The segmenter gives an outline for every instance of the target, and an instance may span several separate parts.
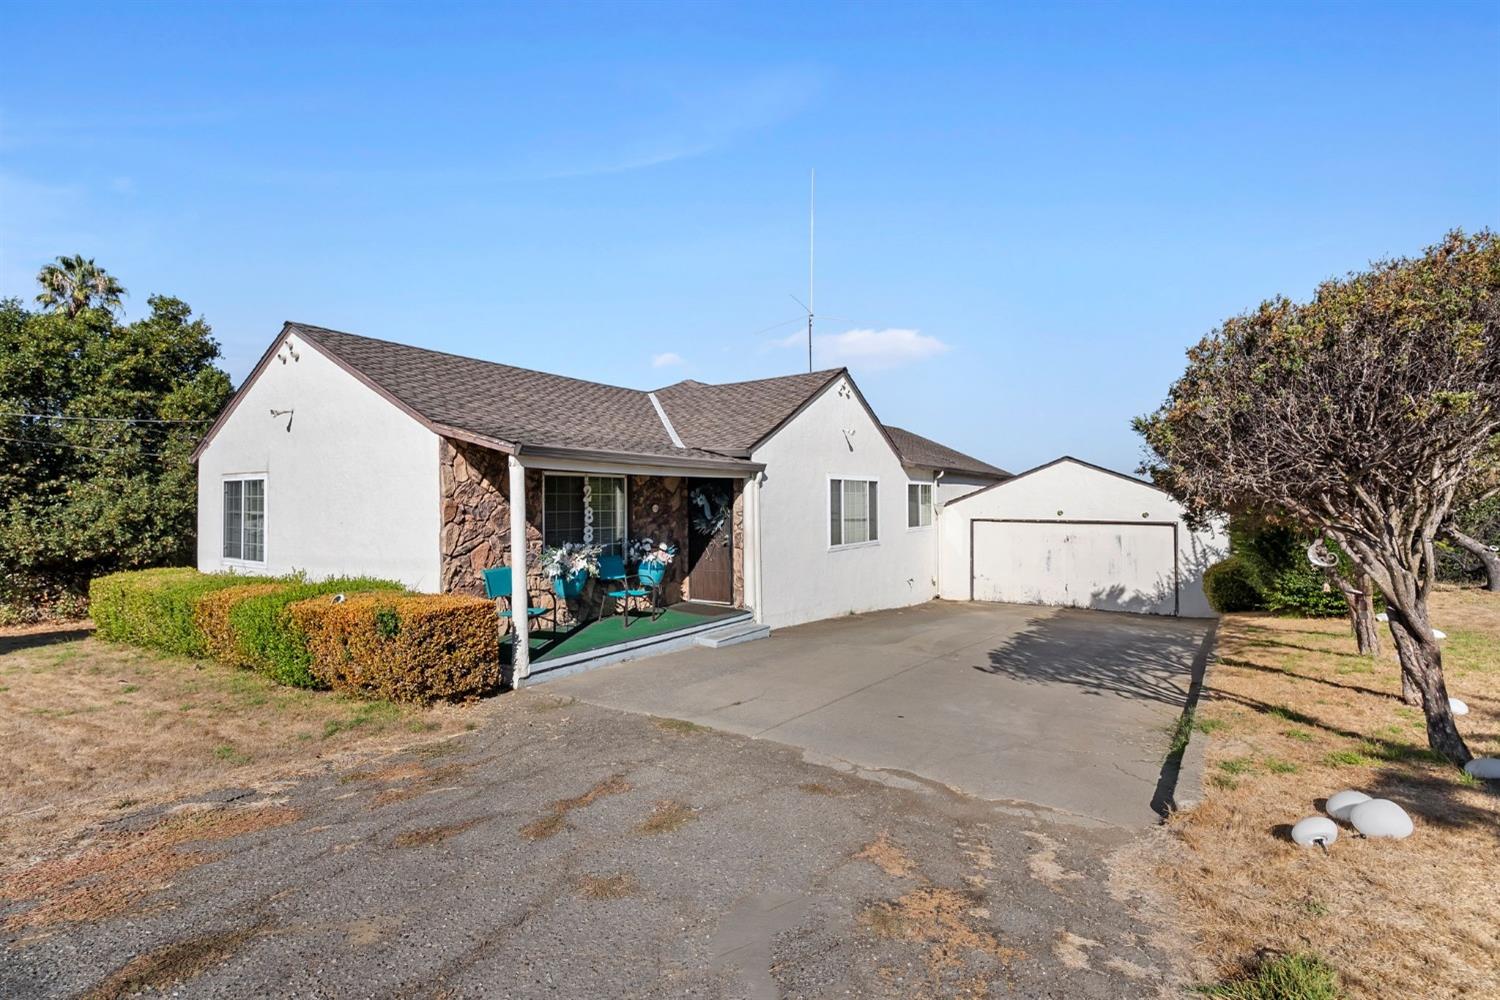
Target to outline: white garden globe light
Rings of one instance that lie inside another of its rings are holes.
[[[1370,796],[1360,791],[1350,789],[1346,789],[1329,796],[1325,804],[1325,811],[1335,819],[1347,821],[1349,812],[1355,805],[1372,800]]]
[[[1411,834],[1414,828],[1410,817],[1403,808],[1394,802],[1384,799],[1372,799],[1355,805],[1349,812],[1348,819],[1357,831],[1367,838],[1382,838],[1403,839]]]
[[[1500,780],[1500,758],[1492,757],[1473,758],[1465,765],[1464,770],[1469,774],[1475,777],[1487,780]]]
[[[1465,702],[1457,698],[1449,697],[1449,705],[1451,714],[1458,716],[1467,715],[1469,712],[1469,707]]]
[[[1439,640],[1447,639],[1447,633],[1435,628],[1432,631],[1432,638]]]
[[[1311,816],[1298,821],[1291,829],[1291,838],[1297,844],[1307,846],[1317,844],[1325,846],[1334,842],[1338,835],[1338,828],[1332,820],[1321,816]]]

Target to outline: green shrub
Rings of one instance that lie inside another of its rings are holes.
[[[1316,955],[1293,954],[1267,958],[1242,977],[1224,983],[1201,988],[1200,992],[1217,1000],[1340,1000],[1345,996],[1336,971]]]
[[[1220,613],[1257,610],[1265,607],[1248,568],[1240,557],[1232,555],[1224,560],[1211,566],[1204,573],[1203,584],[1205,595],[1212,609]]]
[[[233,636],[232,662],[263,672],[278,683],[300,687],[320,686],[311,671],[312,660],[307,634],[296,624],[287,608],[297,602],[342,592],[403,591],[400,583],[370,578],[337,578],[316,583],[288,583],[271,590],[258,589],[234,603],[227,611],[229,630]]]
[[[237,574],[203,574],[191,568],[159,568],[117,573],[97,578],[91,582],[89,593],[91,611],[99,638],[151,648],[170,654],[201,658],[209,653],[206,640],[195,619],[195,605],[199,598],[218,590],[245,585],[253,580]]]
[[[497,690],[501,681],[499,627],[493,602],[479,598],[454,595],[358,594],[337,605],[325,596],[290,604],[287,609],[296,627],[308,637],[312,676],[320,683],[340,690],[397,701],[425,703],[474,697]]]
[[[197,598],[194,609],[195,622],[203,635],[208,653],[213,659],[231,665],[247,667],[253,665],[244,661],[238,651],[233,628],[230,622],[230,612],[239,603],[257,595],[272,593],[288,588],[291,584],[276,581],[272,582],[252,583],[221,589]]]
[[[1311,539],[1299,530],[1246,518],[1231,522],[1230,530],[1232,550],[1240,562],[1248,581],[1258,594],[1265,608],[1277,614],[1307,617],[1334,617],[1348,614],[1348,608],[1342,593],[1336,588],[1323,589],[1328,582],[1324,571],[1311,565],[1307,558],[1306,549]]]

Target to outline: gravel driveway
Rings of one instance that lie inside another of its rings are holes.
[[[1041,810],[1002,807],[916,782],[883,783],[808,762],[789,747],[572,701],[540,688],[500,697],[482,709],[478,729],[450,740],[282,787],[230,790],[172,810],[135,814],[99,832],[57,860],[11,876],[0,888],[0,995],[8,997],[120,996],[141,988],[172,988],[193,997],[879,997],[1004,995],[1113,998],[1155,995],[1167,965],[1146,939],[1147,930],[1105,889],[1106,858],[1131,835]]]

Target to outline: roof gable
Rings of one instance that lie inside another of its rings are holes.
[[[1152,483],[1111,469],[1065,455],[1051,461],[951,500],[948,505],[960,503],[994,490],[1003,488],[1024,479],[1046,471],[1064,463],[1075,465],[1091,471],[1118,478],[1130,483],[1170,497],[1166,491]]]
[[[753,466],[745,460],[756,444],[781,426],[841,373],[843,369],[719,385],[686,380],[651,393],[460,356],[300,323],[288,321],[194,452],[194,458],[207,446],[280,345],[290,337],[300,338],[435,433],[509,452],[542,451]]]
[[[752,448],[770,435],[843,372],[843,368],[796,375],[716,385],[687,380],[659,389],[655,393],[685,445],[728,454],[748,455]]]

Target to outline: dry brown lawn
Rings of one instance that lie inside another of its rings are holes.
[[[1280,619],[1262,615],[1230,615],[1221,622],[1217,654],[1198,713],[1194,740],[1208,734],[1206,798],[1199,807],[1176,817],[1122,863],[1121,881],[1155,899],[1190,948],[1187,976],[1199,983],[1218,981],[1269,953],[1314,952],[1334,964],[1352,998],[1500,997],[1500,796],[1430,755],[1421,713],[1400,703],[1397,667],[1389,650],[1378,660],[1359,657],[1343,620]],[[1474,755],[1500,755],[1500,595],[1450,589],[1434,599],[1434,623],[1449,635],[1443,649],[1450,692],[1472,708],[1458,723]],[[1345,787],[1401,802],[1415,820],[1415,834],[1403,841],[1361,839],[1347,826],[1329,850],[1296,847],[1287,837],[1288,824],[1319,811],[1324,797]]]
[[[329,764],[342,764],[423,741],[438,740],[474,727],[477,710],[451,706],[420,709],[277,686],[253,672],[169,657],[92,639],[86,622],[70,625],[0,630],[0,826],[0,872],[50,853],[96,823],[156,804],[172,802],[225,787],[261,788]]]

